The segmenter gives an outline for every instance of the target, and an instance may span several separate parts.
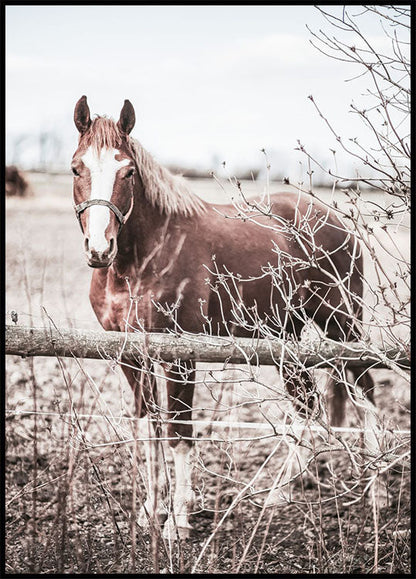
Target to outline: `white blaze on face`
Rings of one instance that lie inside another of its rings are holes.
[[[129,164],[129,160],[125,159],[121,161],[117,161],[115,157],[120,153],[117,149],[102,149],[98,153],[94,148],[90,147],[82,157],[82,161],[90,171],[91,179],[91,190],[90,199],[100,199],[110,201],[112,194],[116,176],[119,169]],[[110,222],[110,209],[104,206],[94,205],[89,208],[89,247],[96,251],[103,252],[108,248],[108,242],[105,237],[105,231]]]

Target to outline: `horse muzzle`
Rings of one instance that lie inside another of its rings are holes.
[[[97,260],[89,258],[87,258],[87,262],[88,266],[95,269],[102,268],[106,268],[110,266],[112,264],[113,260]]]
[[[107,249],[101,251],[94,248],[95,247],[90,247],[89,240],[86,236],[85,241],[85,255],[87,262],[88,266],[95,268],[105,268],[110,266],[113,262],[116,256],[117,252],[117,244],[114,238],[110,239]]]

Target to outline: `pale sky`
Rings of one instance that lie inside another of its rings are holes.
[[[219,163],[225,161],[230,169],[265,166],[263,147],[268,152],[273,170],[296,177],[302,155],[295,151],[298,139],[324,162],[332,157],[328,150],[335,147],[329,131],[307,97],[312,95],[338,132],[348,138],[362,135],[362,124],[348,111],[350,102],[365,102],[366,80],[345,81],[361,72],[350,65],[331,60],[312,47],[306,24],[316,31],[323,27],[329,34],[334,32],[314,6],[126,6],[25,6],[7,5],[6,10],[6,112],[7,162],[12,162],[17,137],[29,134],[21,149],[20,162],[29,166],[38,160],[37,142],[41,131],[54,131],[62,142],[56,163],[68,168],[78,137],[72,120],[74,105],[80,96],[87,95],[92,114],[105,114],[117,120],[125,97],[134,104],[137,120],[132,135],[161,162],[216,170]],[[377,44],[385,42],[377,16],[363,19],[363,32]],[[361,6],[350,6],[351,12],[362,10]]]

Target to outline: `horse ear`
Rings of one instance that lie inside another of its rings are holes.
[[[135,124],[135,112],[133,106],[130,101],[126,99],[123,106],[120,114],[120,118],[117,124],[121,132],[127,135],[129,135]]]
[[[87,96],[83,95],[76,104],[74,112],[74,121],[77,128],[81,135],[87,131],[91,124],[90,111],[89,107],[87,103]]]

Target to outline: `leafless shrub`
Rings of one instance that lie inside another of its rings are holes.
[[[361,119],[366,130],[364,143],[355,138],[346,139],[340,136],[335,124],[327,119],[312,96],[309,97],[344,155],[354,158],[358,166],[356,177],[336,174],[333,168],[325,168],[328,175],[332,176],[334,188],[340,186],[345,200],[342,206],[334,200],[331,204],[346,220],[369,255],[376,280],[371,286],[366,278],[367,296],[364,305],[368,315],[369,331],[379,329],[377,339],[384,345],[391,343],[409,349],[410,327],[409,307],[410,273],[409,248],[400,243],[400,231],[409,227],[410,221],[410,44],[410,8],[405,6],[365,6],[344,8],[339,11],[319,9],[325,19],[330,24],[334,36],[321,30],[318,34],[312,31],[312,44],[319,50],[330,57],[354,65],[355,76],[365,76],[368,80],[368,93],[361,97],[366,105],[351,104],[351,112]],[[384,41],[382,46],[376,47],[365,33],[365,24],[359,25],[369,14],[379,18]],[[311,191],[313,167],[316,162],[301,143],[299,147],[307,159],[310,179],[309,186],[300,184],[305,190]],[[366,186],[371,188],[371,195],[364,196]]]
[[[326,279],[328,286],[336,284],[342,296],[351,331],[344,333],[344,340],[356,340],[385,363],[384,351],[391,346],[410,353],[410,265],[407,247],[403,247],[400,236],[409,226],[410,198],[410,152],[409,139],[410,93],[408,43],[410,11],[405,7],[364,7],[355,17],[345,7],[339,17],[319,8],[328,23],[335,29],[335,37],[324,32],[312,33],[314,45],[329,56],[355,64],[369,79],[371,103],[365,109],[353,104],[350,109],[361,118],[367,129],[369,138],[364,144],[355,138],[345,141],[320,109],[313,97],[309,97],[343,153],[353,157],[361,166],[356,176],[341,176],[333,169],[325,168],[333,182],[332,195],[322,203],[340,217],[352,239],[356,239],[355,252],[365,252],[367,267],[363,277],[364,295],[358,295],[351,290],[348,279],[331,266],[331,252],[316,245],[316,229],[327,224],[325,217],[313,228],[307,218],[296,227],[273,212],[268,185],[261,201],[246,198],[239,179],[232,180],[236,188],[234,218],[265,226],[258,218],[263,215],[270,218],[269,230],[288,236],[294,235],[305,250],[303,259],[295,258],[276,244],[273,250],[277,258],[277,265],[265,264],[260,276],[269,278],[271,290],[279,291],[285,307],[266,320],[252,305],[246,304],[240,292],[241,278],[214,261],[206,266],[216,281],[210,286],[218,298],[232,304],[233,321],[223,318],[222,323],[232,338],[236,324],[261,338],[272,340],[277,336],[287,338],[287,351],[294,359],[302,341],[324,339],[298,299],[300,288],[290,271],[314,266]],[[218,536],[231,514],[235,514],[242,501],[273,496],[277,490],[286,493],[291,484],[307,473],[316,481],[318,493],[331,488],[333,508],[360,503],[370,496],[368,512],[373,538],[371,543],[373,572],[379,571],[382,536],[380,525],[381,509],[391,504],[391,475],[400,469],[403,479],[409,476],[409,437],[391,433],[392,427],[379,419],[377,425],[368,421],[358,389],[358,378],[350,379],[345,365],[335,359],[327,361],[338,385],[344,385],[364,421],[364,429],[375,429],[370,436],[381,445],[363,453],[357,438],[345,440],[328,422],[330,410],[317,389],[318,409],[304,421],[300,436],[293,435],[298,418],[292,415],[289,421],[289,435],[285,431],[252,478],[245,482],[236,478],[232,453],[225,440],[220,448],[227,458],[228,471],[220,477],[237,487],[227,507],[221,508],[221,498],[217,495],[214,508],[216,525],[193,566],[196,571],[205,556],[218,554]],[[262,415],[271,426],[288,413],[283,403],[294,400],[281,388],[262,383],[254,361],[248,361],[246,367],[238,370],[239,378],[225,378],[225,383],[238,383],[241,393],[244,383],[263,385],[280,413]],[[333,570],[323,534],[322,502],[318,501],[319,510],[303,505],[304,513],[312,525],[311,552],[318,553],[319,571]],[[391,53],[384,53],[373,46],[358,24],[364,12],[376,14],[390,43]],[[323,168],[300,142],[299,149],[307,159],[307,182],[294,185],[296,190],[309,196],[311,212],[314,204],[313,166]],[[263,478],[266,463],[286,445],[289,449],[286,460],[269,480]],[[265,400],[258,389],[249,394],[249,400],[223,406],[232,415],[241,403],[261,407]],[[330,456],[325,467],[330,474],[328,487],[319,480],[316,463],[321,455]],[[294,319],[308,330],[299,340],[285,333],[284,328]],[[177,323],[174,304],[154,304],[163,310],[175,325],[175,331],[187,335]],[[409,382],[408,374],[396,362],[389,362],[389,367],[399,381]],[[292,468],[305,446],[310,457],[299,472],[292,473]],[[249,554],[252,534],[234,571],[241,571]],[[208,460],[200,453],[199,464],[208,474],[215,475]],[[344,571],[350,569],[351,562],[345,549],[340,552]],[[203,381],[206,386],[223,381],[211,369],[209,382]],[[287,361],[275,360],[283,382],[283,366],[287,375]],[[267,497],[253,532],[267,514]],[[295,383],[303,372],[314,372],[294,365]],[[325,303],[336,316],[338,304]],[[363,315],[363,323],[357,320],[357,304]],[[347,465],[352,471],[349,479],[342,470]],[[396,543],[394,539],[390,544],[394,562]],[[320,263],[315,262],[318,249],[324,259]],[[337,459],[342,456],[346,459],[341,470]],[[317,425],[326,435],[314,435]],[[342,39],[342,33],[349,33],[348,42]],[[341,547],[346,537],[340,532]],[[207,334],[212,332],[207,318]],[[236,424],[234,415],[229,424]],[[293,437],[297,444],[293,451]]]
[[[52,400],[34,399],[36,415],[9,421],[9,444],[19,450],[24,442],[32,441],[34,462],[43,457],[47,464],[22,480],[12,473],[21,488],[8,497],[10,506],[18,503],[21,517],[16,525],[9,522],[8,572],[27,570],[75,572],[254,573],[301,573],[408,572],[410,551],[409,522],[409,449],[407,393],[408,375],[397,363],[390,363],[391,390],[386,398],[387,414],[375,424],[378,439],[386,441],[376,452],[363,452],[361,440],[366,423],[352,420],[347,433],[330,425],[330,411],[325,382],[331,373],[352,397],[357,385],[339,359],[328,359],[329,368],[297,368],[313,375],[317,403],[305,419],[292,409],[293,396],[283,387],[283,366],[287,359],[276,360],[277,370],[260,368],[254,357],[241,366],[204,364],[196,374],[197,391],[193,412],[195,423],[194,522],[199,536],[189,542],[164,540],[158,520],[152,520],[150,537],[139,531],[135,523],[136,508],[145,501],[148,471],[157,471],[158,464],[146,465],[137,430],[137,420],[125,411],[133,405],[120,386],[118,396],[107,391],[114,387],[118,358],[101,362],[107,366],[101,381],[93,379],[86,365],[78,360],[57,360],[57,389]],[[326,34],[322,37],[327,50],[333,45],[336,57],[350,55],[375,83],[374,97],[379,99],[379,109],[356,110],[379,145],[377,150],[338,138],[342,149],[351,152],[373,176],[342,176],[326,170],[333,182],[332,194],[321,201],[340,216],[349,232],[367,252],[370,269],[364,274],[365,297],[356,296],[333,268],[321,271],[329,284],[339,284],[352,323],[357,302],[365,314],[359,333],[345,335],[345,340],[355,337],[383,363],[386,347],[409,348],[409,261],[399,233],[407,228],[410,205],[407,131],[396,113],[407,119],[407,93],[392,72],[397,69],[404,75],[408,67],[401,45],[394,48],[397,59],[387,60],[368,46],[362,51],[358,43],[344,44]],[[215,259],[206,266],[216,275],[212,290],[232,302],[234,322],[271,342],[284,325],[284,317],[297,319],[307,327],[299,339],[280,332],[287,341],[287,354],[294,361],[301,346],[324,339],[295,297],[300,287],[287,274],[288,268],[309,266],[316,248],[315,231],[306,220],[296,230],[273,211],[268,183],[261,201],[247,198],[239,181],[235,180],[234,218],[256,223],[259,215],[269,216],[271,231],[296,236],[308,251],[296,262],[276,245],[273,250],[278,265],[265,264],[261,273],[284,299],[285,308],[267,320],[243,302],[236,274],[222,269]],[[152,419],[160,426],[162,468],[170,482],[169,453],[164,451],[166,422],[176,418],[168,412],[162,383],[159,397],[153,401]],[[150,359],[146,352],[137,352],[137,366],[146,366],[145,378],[165,379],[158,357]],[[307,182],[293,186],[314,200],[313,167],[316,162],[302,145],[298,146],[307,160]],[[386,23],[398,27],[407,13],[404,7],[366,7],[383,15]],[[350,32],[367,42],[345,11],[341,19],[322,13],[337,29]],[[177,305],[154,303],[172,320],[176,332],[187,335],[176,321]],[[20,559],[9,553],[21,534],[28,539]],[[26,521],[38,517],[32,527],[45,542],[26,532]],[[402,415],[395,414],[394,407],[400,403],[397,383],[405,392],[401,405]],[[26,370],[35,388],[36,364]],[[223,318],[231,340],[234,326]],[[369,186],[382,194],[381,200],[368,190]],[[349,407],[360,410],[360,399]],[[188,368],[183,364],[178,371],[187,374]],[[302,555],[292,546],[302,544]],[[54,423],[46,414],[58,414]],[[170,509],[170,494],[163,500]],[[207,318],[206,332],[213,333]],[[391,91],[384,89],[391,78]],[[281,494],[281,505],[273,503]],[[42,431],[49,435],[40,440]]]

